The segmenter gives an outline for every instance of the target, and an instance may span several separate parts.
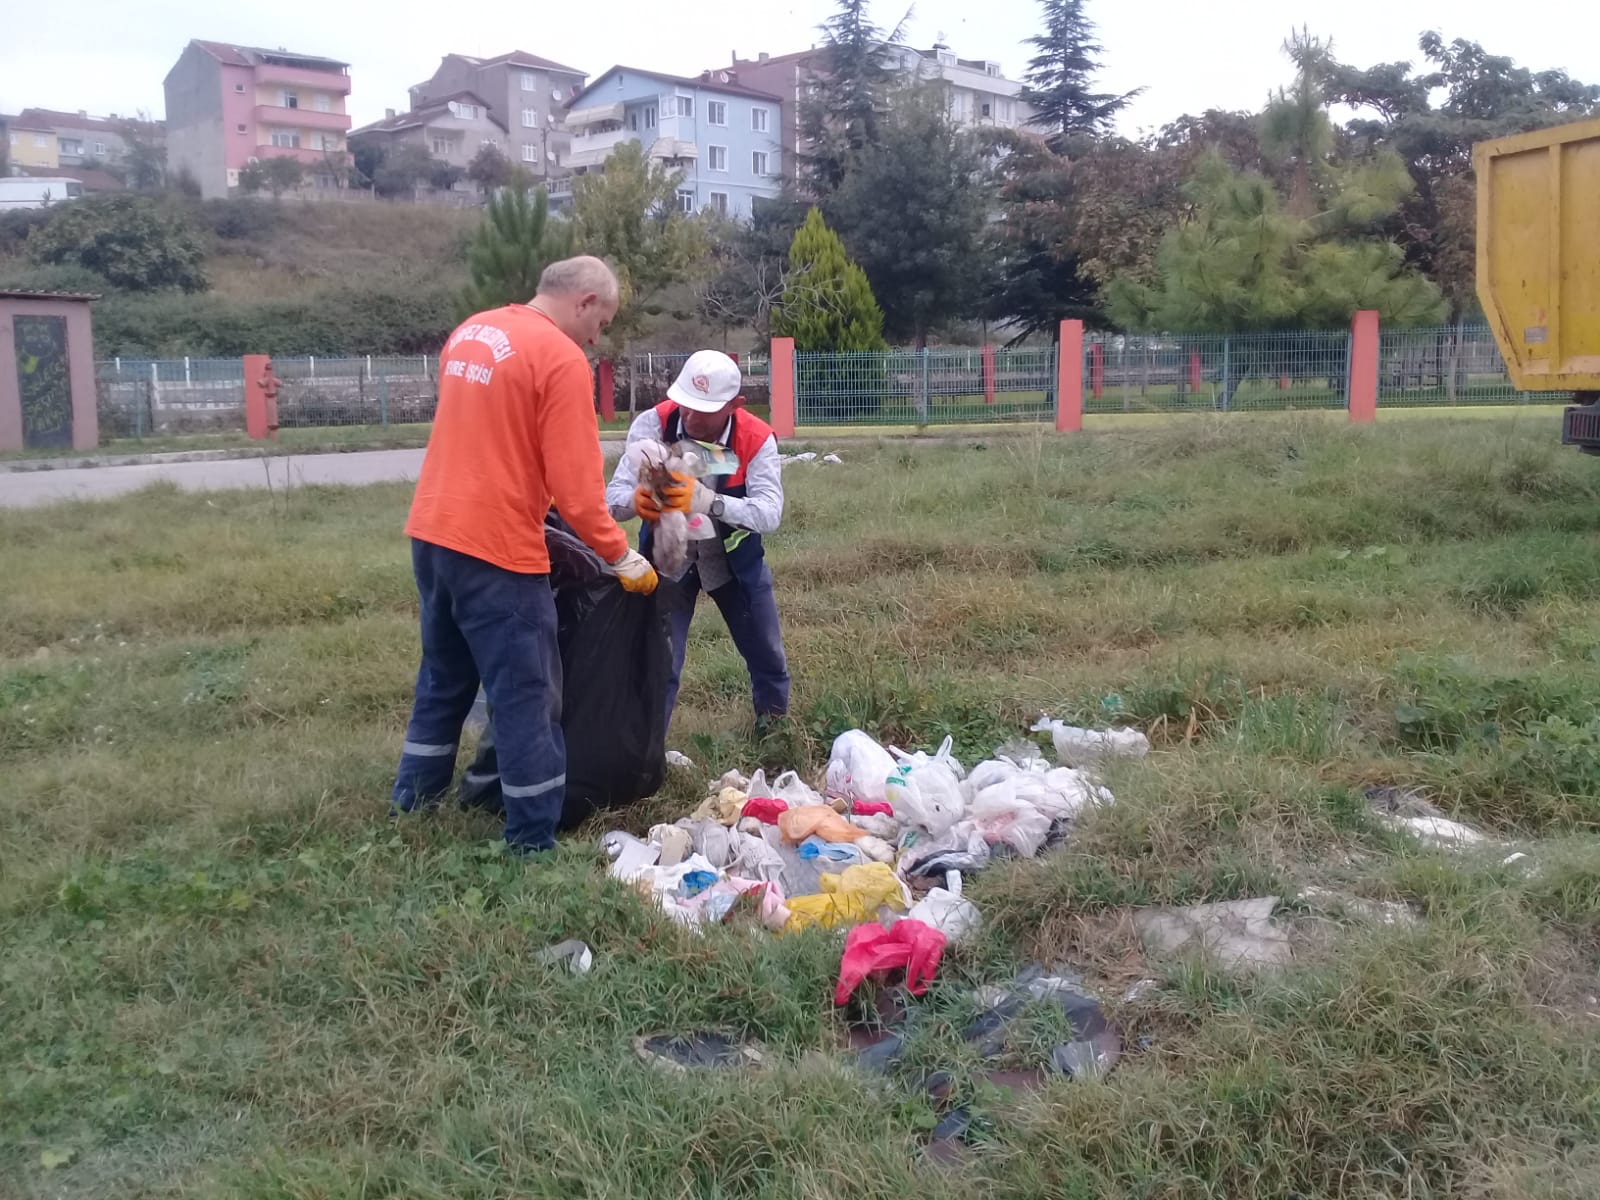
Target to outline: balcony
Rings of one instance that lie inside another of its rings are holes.
[[[317,71],[271,64],[256,66],[254,76],[257,83],[299,86],[347,96],[351,89],[350,78],[347,74],[328,71]]]
[[[319,148],[303,147],[296,148],[275,146],[270,144],[262,144],[255,147],[254,156],[263,161],[275,157],[283,157],[292,158],[306,166],[316,166],[324,164],[330,156],[342,154],[343,150],[331,150],[325,151]]]
[[[562,165],[574,169],[595,167],[601,165],[615,148],[625,141],[639,141],[639,133],[623,129],[596,133],[576,135],[571,138],[571,148]]]
[[[317,111],[313,108],[301,107],[292,108],[273,105],[257,105],[254,110],[254,117],[257,125],[327,132],[346,133],[351,127],[351,119],[347,114]]]

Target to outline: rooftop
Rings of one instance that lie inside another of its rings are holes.
[[[353,130],[351,136],[375,132],[391,132],[425,125],[437,118],[446,114],[450,103],[459,101],[473,104],[483,109],[483,115],[503,131],[507,131],[506,126],[490,114],[487,102],[473,92],[462,91],[410,110]]]
[[[661,72],[618,65],[610,68],[591,82],[568,103],[569,108],[576,107],[579,100],[599,86],[602,82],[619,72],[625,71],[648,78],[692,88],[699,88],[781,104],[782,97],[738,84],[734,78],[736,72],[731,69],[722,69],[703,72],[700,77],[683,77]],[[719,76],[729,76],[727,83],[720,80]]]
[[[475,66],[509,65],[556,71],[581,77],[586,77],[586,72],[539,56],[520,51],[514,51],[491,58],[485,59],[467,55],[452,55]]]
[[[346,71],[350,64],[329,58],[289,51],[281,47],[274,49],[251,47],[196,39],[192,42],[227,66],[252,66],[268,64],[299,67],[314,70]]]
[[[98,294],[16,289],[0,289],[0,300],[40,300],[38,299],[73,301],[97,301],[102,297]]]

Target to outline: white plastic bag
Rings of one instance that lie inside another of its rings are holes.
[[[958,762],[948,755],[950,742],[948,738],[937,756],[931,757],[921,752],[909,755],[897,748],[890,749],[901,761],[886,786],[886,798],[893,807],[896,820],[903,826],[912,826],[936,836],[942,835],[964,816],[966,808],[960,777],[964,772]]]
[[[789,771],[780,775],[770,787],[770,797],[784,800],[790,808],[826,804],[825,799],[802,780],[797,772]]]
[[[981,916],[975,905],[960,895],[960,873],[951,872],[950,880],[954,889],[934,887],[906,914],[906,918],[920,921],[943,932],[950,943],[956,943],[975,934],[982,925]]]
[[[1018,780],[1012,778],[985,789],[974,798],[970,816],[989,844],[1007,844],[1024,857],[1035,857],[1049,832],[1051,819],[1032,803],[1018,795]]]
[[[1034,732],[1050,732],[1058,757],[1064,766],[1091,766],[1108,758],[1143,758],[1149,753],[1150,745],[1147,737],[1139,731],[1129,728],[1092,731],[1043,716],[1030,728]]]
[[[832,747],[826,774],[826,787],[828,794],[852,801],[882,802],[886,800],[886,784],[889,776],[895,773],[896,762],[875,740],[860,730],[848,730],[837,737]]]
[[[629,444],[627,453],[640,483],[651,488],[659,505],[664,499],[664,489],[671,484],[673,473],[694,477],[704,472],[705,466],[695,455],[680,454],[658,441],[644,439]],[[681,579],[688,567],[688,543],[691,537],[690,516],[675,510],[663,511],[656,525],[651,550],[653,565],[660,574],[672,580]],[[713,536],[700,528],[695,537]],[[697,517],[702,526],[710,524]]]

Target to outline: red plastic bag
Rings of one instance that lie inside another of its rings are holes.
[[[872,815],[878,815],[893,816],[893,806],[887,802],[880,802],[857,800],[852,804],[852,814],[857,816]]]
[[[843,1005],[858,986],[871,974],[903,967],[906,971],[907,989],[912,995],[921,996],[926,992],[937,970],[947,940],[943,933],[919,921],[903,918],[888,929],[875,923],[856,926],[847,935],[835,996],[835,1005]]]
[[[789,806],[785,799],[770,797],[752,797],[746,801],[741,812],[741,817],[755,818],[767,824],[777,824],[779,815],[788,810]]]

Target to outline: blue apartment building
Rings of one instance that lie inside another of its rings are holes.
[[[605,161],[621,142],[636,141],[648,157],[682,173],[677,202],[684,213],[713,211],[736,220],[750,220],[754,200],[776,197],[786,164],[782,160],[782,102],[779,97],[739,84],[735,70],[709,71],[694,79],[616,65],[596,78],[569,102],[565,120],[572,146],[561,165],[576,174],[603,170]]]

